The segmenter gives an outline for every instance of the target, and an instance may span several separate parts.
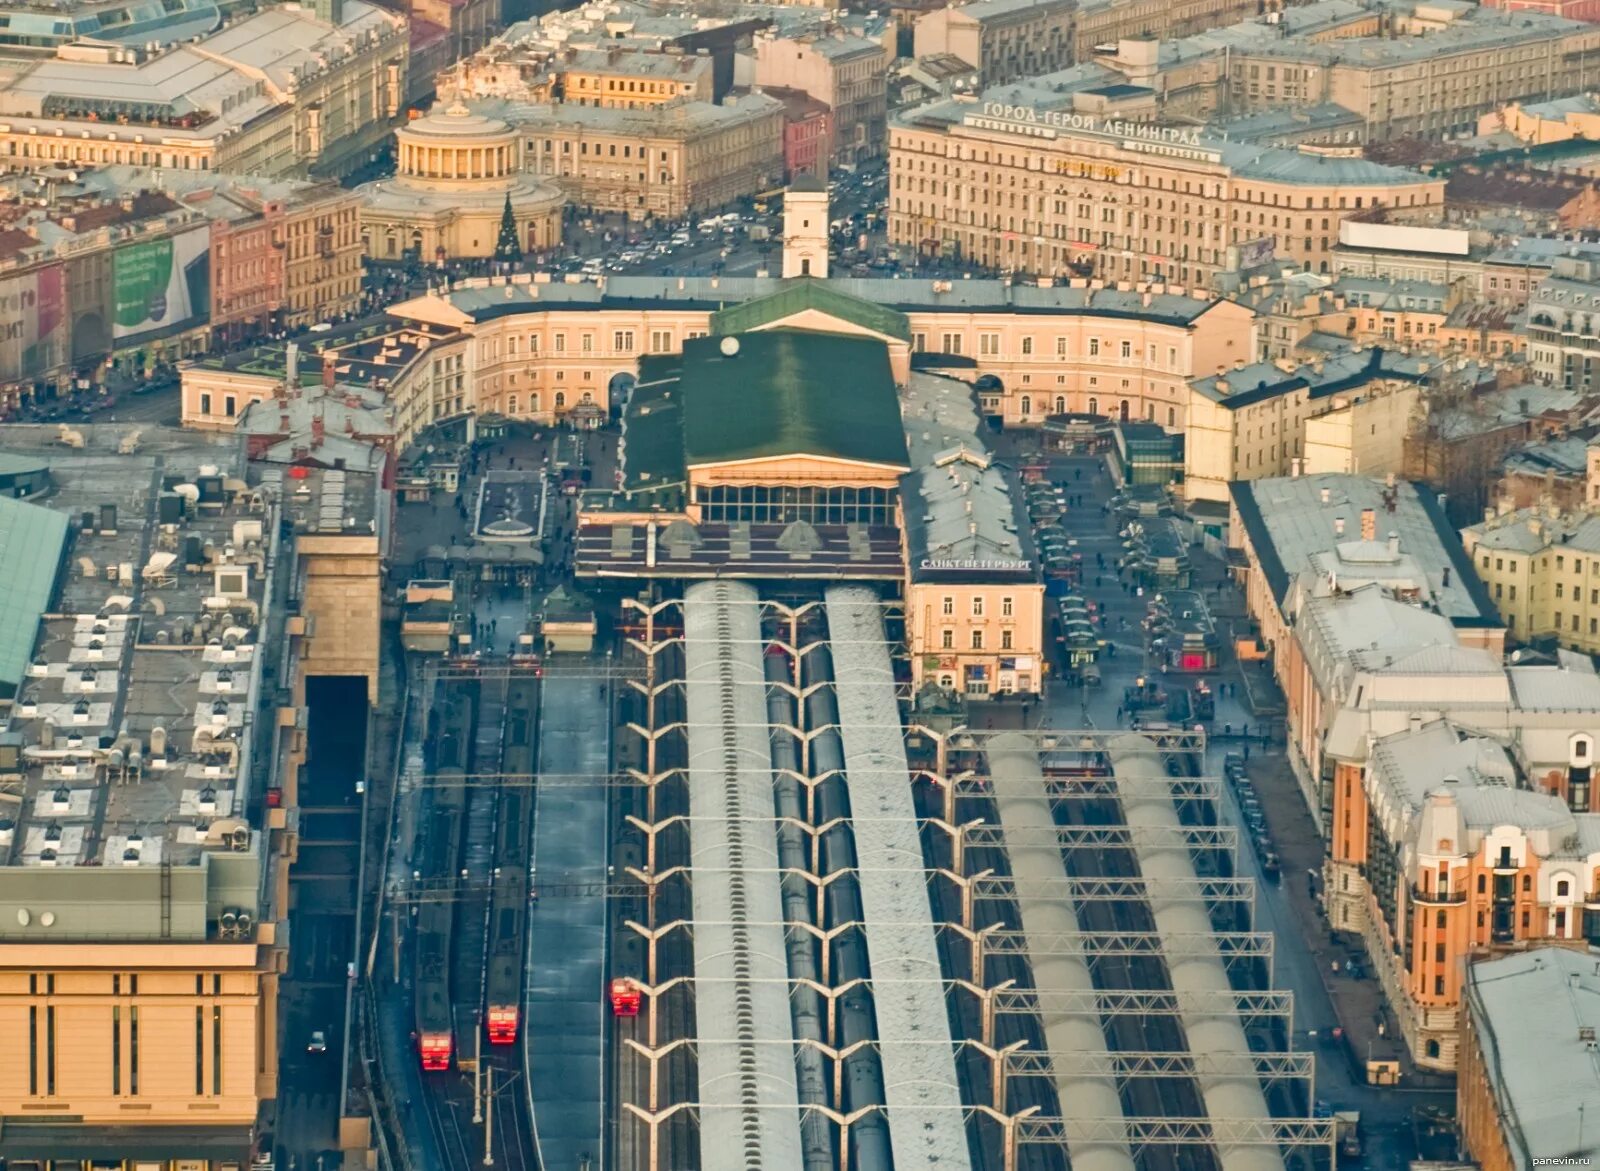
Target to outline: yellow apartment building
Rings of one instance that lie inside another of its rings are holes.
[[[1303,363],[1285,359],[1275,362],[1243,363],[1191,381],[1186,423],[1185,494],[1191,500],[1225,500],[1231,483],[1309,471],[1387,474],[1401,470],[1405,427],[1379,435],[1379,429],[1412,417],[1431,363],[1425,358],[1374,348]],[[1312,421],[1326,416],[1331,421],[1311,432]]]
[[[1560,646],[1588,654],[1600,653],[1600,516],[1587,512],[1571,513],[1541,506],[1500,513],[1462,530],[1462,540],[1479,576],[1488,588],[1512,638],[1522,643],[1550,638]]]

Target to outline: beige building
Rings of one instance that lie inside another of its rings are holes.
[[[610,212],[622,212],[635,219],[652,217],[679,218],[770,189],[783,179],[783,103],[758,93],[719,103],[682,102],[651,109],[614,109],[570,104],[536,105],[487,102],[477,108],[488,117],[502,117],[514,126],[523,144],[523,167],[528,174],[555,181],[577,206]]]
[[[1580,138],[1592,140],[1600,137],[1600,102],[1593,93],[1587,93],[1541,102],[1513,102],[1498,110],[1480,117],[1477,130],[1480,135],[1508,133],[1531,145],[1542,145]]]
[[[426,262],[447,258],[486,258],[495,255],[507,203],[511,209],[520,246],[526,255],[546,252],[559,246],[565,198],[556,187],[521,172],[521,141],[506,122],[474,113],[458,102],[396,129],[397,165],[395,177],[366,185],[359,190],[361,231],[370,256],[388,261],[410,254]]]
[[[911,372],[900,394],[913,471],[901,480],[905,560],[906,631],[914,693],[929,685],[974,698],[1040,693],[1045,683],[1043,570],[1002,468],[991,461],[971,387],[953,378]]]
[[[976,381],[982,413],[1012,426],[1038,426],[1048,414],[1073,411],[1152,420],[1174,430],[1184,427],[1192,376],[1254,352],[1251,311],[1233,302],[1157,293],[1061,286],[1040,288],[986,281],[786,281],[764,278],[667,278],[615,276],[600,285],[517,278],[510,283],[469,282],[444,296],[419,298],[391,310],[408,325],[425,323],[441,333],[416,359],[393,363],[392,391],[402,443],[420,427],[471,409],[552,423],[583,403],[609,412],[613,393],[630,385],[640,355],[675,353],[685,340],[712,332],[712,315],[725,305],[779,299],[801,311],[815,301],[842,313],[849,304],[875,321],[885,314],[905,321],[899,361],[909,369],[909,354],[948,355],[947,371]]]
[[[987,99],[936,103],[899,116],[890,127],[889,237],[899,245],[1007,271],[1054,276],[1090,272],[1109,281],[1155,280],[1200,289],[1236,263],[1237,249],[1273,238],[1276,256],[1314,271],[1327,271],[1343,218],[1381,206],[1420,216],[1442,213],[1444,185],[1440,179],[1308,147],[1295,151],[1214,140],[1194,128],[1159,125]]]
[[[549,65],[560,99],[573,104],[626,109],[648,108],[678,101],[709,102],[715,100],[712,62],[709,57],[636,51],[570,49]]]
[[[1514,102],[1590,90],[1600,78],[1600,27],[1524,11],[1511,20],[1489,8],[1420,2],[1382,14],[1376,30],[1334,37],[1263,35],[1228,46],[1228,87],[1235,110],[1333,102],[1364,117],[1372,141],[1476,131],[1479,117]]]
[[[228,24],[197,42],[151,55],[134,46],[64,46],[55,57],[18,65],[0,88],[0,159],[131,165],[281,177],[343,175],[368,162],[400,112],[409,52],[406,18],[361,0],[330,0],[319,9],[274,6]]]
[[[1427,360],[1374,348],[1301,364],[1290,361],[1243,363],[1191,381],[1186,421],[1185,494],[1189,500],[1227,500],[1229,483],[1312,472],[1357,471],[1368,476],[1398,473],[1403,463],[1404,425],[1381,437],[1377,430],[1411,418],[1420,400],[1422,382],[1430,367]],[[1311,423],[1326,417],[1330,421],[1312,432]]]
[[[797,90],[827,105],[832,112],[832,141],[835,161],[854,162],[883,154],[887,113],[887,74],[894,54],[878,42],[837,28],[820,34],[793,37],[761,36],[756,41],[756,85]]]
[[[1073,29],[1078,6],[1074,0],[976,0],[970,3],[934,10],[918,18],[914,29],[914,57],[923,58],[949,53],[979,71],[981,85],[994,86],[1063,69],[1075,62]]]

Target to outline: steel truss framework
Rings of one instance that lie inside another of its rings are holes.
[[[959,815],[969,799],[990,799],[998,790],[987,774],[985,754],[999,732],[960,727],[944,733],[916,725],[906,730],[914,762],[909,783],[932,786],[943,803],[943,816],[923,823],[935,841],[945,839],[953,864],[924,871],[963,888],[961,922],[939,922],[936,930],[953,937],[955,962],[968,955],[966,977],[950,971],[938,982],[948,998],[967,998],[979,1007],[980,1035],[956,1041],[957,1046],[988,1058],[996,1086],[1009,1076],[1048,1077],[1066,1067],[1128,1080],[1185,1077],[1200,1071],[1259,1078],[1267,1083],[1310,1079],[1312,1058],[1304,1053],[1201,1054],[1129,1050],[1096,1055],[996,1047],[993,1022],[1000,1015],[1082,1012],[1113,1018],[1211,1013],[1288,1032],[1294,1000],[1284,991],[1043,990],[985,980],[985,956],[1026,954],[1028,938],[1004,926],[978,928],[972,917],[973,902],[1058,896],[1094,901],[1159,897],[1232,904],[1250,900],[1254,883],[1247,879],[1201,877],[1190,881],[1105,878],[1019,885],[1013,878],[968,868],[968,850],[986,848],[1129,849],[1135,840],[1191,850],[1197,857],[1237,847],[1238,833],[1230,826],[1202,826],[1134,830],[1122,825],[1060,826],[1027,842],[1002,842],[999,827]],[[626,603],[644,637],[627,640],[644,666],[616,673],[649,702],[650,720],[628,728],[640,743],[640,767],[624,769],[604,783],[643,791],[650,813],[634,821],[648,839],[647,865],[607,887],[612,897],[647,897],[651,910],[646,922],[631,927],[648,941],[649,961],[643,995],[649,1041],[627,1045],[649,1068],[648,1102],[621,1101],[621,1110],[647,1138],[634,1169],[662,1171],[664,1128],[677,1116],[698,1119],[713,1106],[675,1099],[662,1064],[673,1050],[699,1047],[694,1036],[663,1036],[659,1002],[692,994],[697,981],[688,976],[657,983],[655,954],[662,941],[678,931],[693,936],[694,921],[657,922],[653,908],[663,883],[694,876],[656,853],[692,827],[684,817],[657,819],[655,795],[661,786],[686,779],[661,750],[668,737],[681,737],[687,725],[656,723],[654,699],[683,685],[658,667],[658,656],[682,643],[681,602]],[[1003,1166],[1013,1169],[1021,1145],[1128,1142],[1135,1154],[1148,1147],[1247,1146],[1324,1151],[1332,1164],[1333,1124],[1329,1119],[1196,1117],[1061,1118],[1030,1109],[1009,1113],[1004,1093],[995,1102],[969,1101],[960,1108],[967,1126],[998,1129]],[[1131,790],[1102,771],[1110,743],[1128,731],[1040,729],[1024,732],[1037,748],[1051,801],[1112,799]],[[1261,932],[1218,932],[1164,940],[1157,934],[1084,932],[1032,941],[1049,954],[1100,956],[1217,955],[1271,961],[1274,936]],[[787,651],[796,665],[795,695],[801,695],[798,662],[822,640],[801,647],[801,625],[820,617],[820,602],[788,608],[766,600],[757,603],[766,615],[788,624],[789,636],[769,643]],[[1215,778],[1176,777],[1137,783],[1180,801],[1216,802],[1222,788]],[[802,1117],[822,1116],[837,1129],[842,1163],[849,1129],[882,1108],[868,1107],[848,1115],[837,1100],[832,1107],[801,1104]],[[1207,744],[1203,731],[1142,731],[1164,753],[1199,757]],[[786,932],[810,934],[817,942],[825,971],[834,942],[862,925],[786,922]],[[896,996],[897,981],[865,981],[854,986],[869,996]],[[824,777],[799,775],[809,797]],[[829,1011],[846,988],[826,988]],[[803,757],[808,755],[813,728],[799,739]],[[832,881],[835,875],[809,875],[814,884]],[[937,761],[926,765],[930,741]],[[983,1097],[981,1076],[971,1092]]]

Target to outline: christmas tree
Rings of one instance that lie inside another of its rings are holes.
[[[508,194],[505,201],[495,254],[496,260],[509,263],[520,261],[523,256],[511,202]]]

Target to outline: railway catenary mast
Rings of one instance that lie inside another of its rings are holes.
[[[1062,1117],[1090,1122],[1122,1119],[1125,1111],[1115,1078],[1091,1070],[1111,1067],[1102,1021],[1097,1011],[1050,1012],[1040,1014],[1048,1051],[1096,1057],[1075,1071],[1053,1077]],[[1035,742],[1020,734],[1000,734],[988,741],[988,764],[1002,834],[1032,841],[1056,826]],[[1042,992],[1080,992],[1092,995],[1097,987],[1080,949],[1034,948],[1030,943],[1027,956],[1035,987]],[[1029,937],[1068,939],[1078,936],[1081,927],[1069,896],[1070,885],[1062,885],[1060,898],[1019,898],[1018,912],[1022,931]],[[1012,874],[1019,889],[1048,889],[1055,884],[1068,883],[1060,851],[1028,848],[1006,850]],[[1118,1141],[1069,1141],[1068,1151],[1073,1171],[1134,1171],[1135,1164],[1124,1127]],[[1055,954],[1074,949],[1079,954]]]
[[[1180,840],[1181,821],[1172,798],[1160,796],[1160,783],[1169,779],[1160,750],[1150,738],[1131,734],[1113,739],[1107,746],[1124,816],[1142,876],[1154,880],[1196,881],[1196,873],[1187,847],[1165,844]],[[1203,1067],[1194,1075],[1208,1114],[1213,1119],[1270,1121],[1271,1115],[1259,1078],[1247,1073],[1209,1072]],[[1199,993],[1194,1002],[1232,990],[1220,952],[1214,946],[1198,950],[1192,947],[1165,949],[1168,972],[1175,993]],[[1180,1019],[1191,1053],[1236,1056],[1249,1068],[1251,1050],[1243,1030],[1234,1015],[1205,1012],[1192,1007],[1180,1012]],[[1154,883],[1147,900],[1159,936],[1202,938],[1212,935],[1213,925],[1203,906],[1162,896]],[[1222,1171],[1284,1171],[1284,1159],[1276,1148],[1229,1141],[1224,1130],[1214,1142]]]
[[[799,1112],[774,818],[775,808],[760,625],[755,589],[739,583],[712,580],[690,586],[684,598],[686,734],[692,892],[701,1171],[745,1171],[752,1167],[793,1169],[803,1166],[798,1118]]]
[[[809,723],[813,730],[836,724],[838,733],[817,738],[816,772],[844,768],[854,853],[867,861],[854,884],[875,986],[888,990],[874,1002],[879,1047],[876,1062],[864,1067],[881,1077],[877,1092],[887,1106],[887,1128],[893,1171],[968,1171],[971,1164],[948,1016],[941,988],[941,970],[899,708],[880,597],[863,586],[829,586],[824,593],[830,646],[811,656],[819,670],[830,670],[834,687],[817,689]],[[869,1171],[865,1145],[855,1166]]]

